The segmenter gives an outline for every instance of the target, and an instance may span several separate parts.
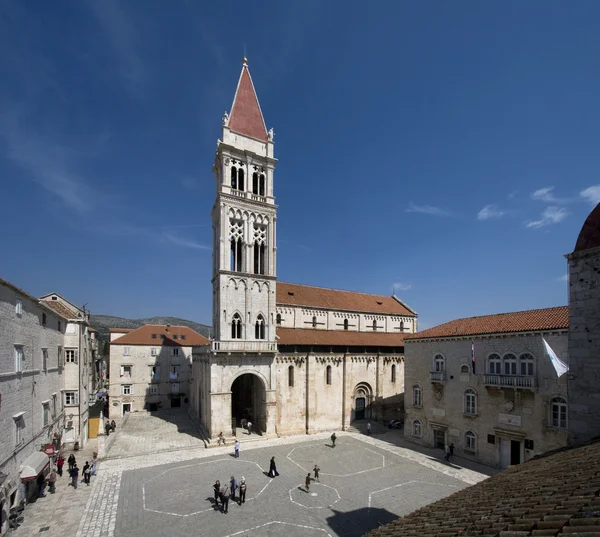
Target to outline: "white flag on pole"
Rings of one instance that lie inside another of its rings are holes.
[[[542,337],[545,348],[548,355],[554,367],[558,377],[562,376],[562,375],[568,371],[568,366],[561,360],[560,360],[556,354],[544,338]]]

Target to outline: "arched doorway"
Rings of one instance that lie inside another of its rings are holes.
[[[371,405],[372,391],[370,385],[366,383],[359,383],[355,388],[354,392],[353,419],[355,421],[367,419],[371,418]]]
[[[264,384],[261,378],[254,374],[250,373],[240,375],[234,381],[231,388],[232,396],[231,395],[232,407],[231,411],[232,419],[232,424],[234,429],[243,427],[248,420],[252,423],[252,433],[261,434],[266,431],[266,393]]]

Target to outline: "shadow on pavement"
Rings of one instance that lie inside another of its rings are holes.
[[[378,508],[365,508],[367,507],[348,512],[343,512],[332,509],[333,515],[325,519],[327,523],[333,532],[337,535],[345,537],[360,537],[379,527],[390,523],[400,517],[384,509]]]

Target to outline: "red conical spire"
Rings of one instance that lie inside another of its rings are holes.
[[[244,58],[242,70],[239,80],[231,110],[228,127],[234,132],[266,142],[268,139],[267,132],[264,120],[248,68],[246,57]]]

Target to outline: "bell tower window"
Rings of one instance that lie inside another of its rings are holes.
[[[343,326],[344,330],[348,330],[349,326],[349,322],[348,319],[344,319]]]
[[[281,325],[282,319],[281,314],[277,314],[276,319],[276,323],[277,325]]]
[[[317,318],[318,317],[314,316],[312,318],[312,324],[313,328],[316,328],[317,326]]]
[[[238,189],[239,191],[243,191],[245,190],[244,185],[244,171],[241,167],[238,171],[237,178]]]
[[[258,194],[258,173],[256,172],[254,172],[252,176],[252,193],[254,194]]]
[[[242,338],[242,334],[241,317],[239,313],[235,313],[232,319],[232,322],[231,326],[232,330],[231,335],[232,339],[240,339]]]
[[[263,174],[261,174],[259,180],[259,195],[261,196],[265,196],[265,175]]]
[[[256,274],[265,274],[266,257],[266,226],[254,224],[254,229],[253,263],[253,272]]]
[[[375,332],[377,329],[377,321],[375,320],[373,320],[372,327]]]
[[[240,272],[243,270],[243,226],[242,222],[232,219],[230,222],[230,270]]]
[[[232,166],[231,171],[231,188],[233,189],[237,189],[237,168],[234,166]]]
[[[264,319],[262,315],[258,315],[255,326],[255,339],[260,340],[264,340],[265,338],[265,326]]]

